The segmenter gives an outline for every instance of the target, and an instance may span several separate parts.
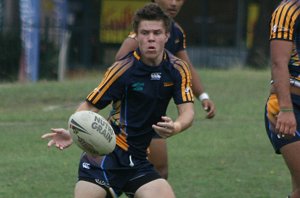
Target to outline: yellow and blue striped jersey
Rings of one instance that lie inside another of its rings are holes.
[[[147,156],[147,149],[153,136],[155,133],[151,126],[161,120],[161,116],[166,115],[166,111],[169,103],[172,98],[176,104],[180,104],[194,101],[191,86],[191,76],[188,65],[183,61],[174,56],[167,51],[165,51],[163,60],[159,66],[149,66],[144,64],[140,59],[140,53],[138,49],[136,51],[130,52],[127,56],[113,64],[107,71],[101,83],[87,96],[86,100],[97,108],[102,109],[111,103],[113,108],[110,115],[109,120],[114,129],[117,136],[117,145],[124,150],[129,152],[133,156],[144,158]]]
[[[299,57],[300,53],[300,0],[283,0],[273,13],[270,23],[270,41],[275,39],[280,40],[284,40],[288,41],[293,42],[293,47],[289,64],[289,70],[292,76],[300,80],[300,61]]]
[[[184,31],[178,23],[174,22],[172,24],[170,33],[170,37],[167,42],[165,48],[171,52],[173,54],[175,54],[180,51],[186,49],[186,35]]]

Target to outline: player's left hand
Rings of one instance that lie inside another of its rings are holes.
[[[202,106],[203,108],[206,112],[206,118],[209,119],[213,118],[215,115],[215,110],[216,112],[215,106],[212,100],[208,99],[206,99],[202,101]]]
[[[73,141],[70,134],[68,130],[61,128],[51,128],[51,133],[47,133],[41,136],[43,137],[40,138],[45,139],[50,139],[47,145],[48,145],[48,147],[54,146],[59,149],[62,150],[69,147],[73,142]]]
[[[166,116],[162,116],[162,121],[157,123],[158,124],[153,124],[152,127],[156,133],[163,138],[167,138],[175,134],[176,133],[176,129],[175,124],[171,118]]]

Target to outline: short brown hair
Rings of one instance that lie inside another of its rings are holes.
[[[142,20],[159,21],[163,21],[166,31],[166,32],[170,32],[170,31],[172,20],[168,15],[166,15],[158,5],[154,3],[150,3],[148,4],[147,4],[142,8],[136,11],[135,15],[134,15],[132,24],[134,32],[137,33],[138,27],[140,23]]]

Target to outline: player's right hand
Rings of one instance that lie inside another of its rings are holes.
[[[281,136],[295,136],[295,135],[297,128],[296,118],[295,117],[294,112],[279,112],[278,116],[277,117],[275,128],[275,132]]]
[[[206,99],[202,101],[202,106],[203,108],[206,112],[206,118],[209,119],[213,118],[215,115],[215,110],[216,112],[215,106],[212,100],[208,99]]]
[[[72,144],[73,141],[71,136],[69,132],[65,129],[61,128],[52,128],[51,131],[52,131],[51,133],[47,133],[41,136],[42,139],[50,139],[47,145],[50,147],[53,145],[55,145],[55,147],[61,150],[62,150],[68,147]]]

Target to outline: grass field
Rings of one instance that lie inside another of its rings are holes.
[[[169,180],[179,198],[284,198],[290,191],[290,184],[289,173],[280,155],[275,155],[264,130],[263,115],[265,100],[268,95],[269,71],[259,71],[235,69],[228,70],[199,70],[207,91],[217,106],[217,116],[212,120],[206,120],[198,100],[195,104],[197,116],[192,127],[188,131],[168,139],[170,174]],[[1,157],[0,166],[0,198],[71,198],[76,180],[78,160],[81,152],[75,145],[63,152],[53,149],[47,149],[46,141],[41,140],[40,136],[52,127],[66,127],[68,118],[79,103],[98,83],[100,75],[82,76],[76,80],[69,80],[62,83],[54,82],[41,82],[34,84],[0,84],[0,153]],[[168,114],[175,118],[176,110],[171,104]],[[107,109],[100,114],[107,114]]]

